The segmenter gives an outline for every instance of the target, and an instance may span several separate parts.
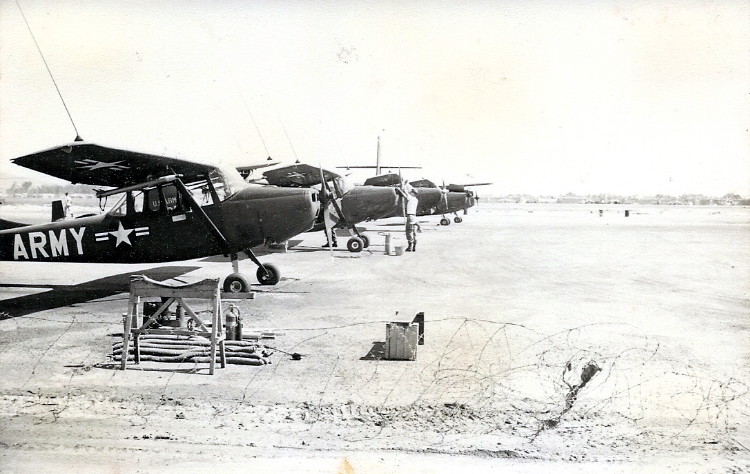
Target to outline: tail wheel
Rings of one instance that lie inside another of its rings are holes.
[[[362,238],[357,237],[353,237],[349,239],[347,243],[347,247],[349,251],[354,253],[361,252],[364,247],[364,243]]]
[[[225,292],[234,293],[248,292],[250,286],[249,284],[243,275],[237,273],[233,273],[228,276],[224,281],[223,288]]]
[[[450,220],[444,217],[440,221],[440,225],[444,226],[448,226],[450,224]]]
[[[273,285],[277,284],[280,280],[280,272],[277,267],[271,264],[264,264],[257,269],[256,276],[261,285]]]

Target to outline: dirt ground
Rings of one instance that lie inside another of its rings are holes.
[[[220,467],[231,472],[258,468],[268,472],[452,472],[469,468],[474,472],[741,472],[750,470],[750,401],[748,394],[750,354],[750,208],[661,206],[645,207],[603,206],[481,204],[460,223],[441,228],[435,219],[423,219],[417,253],[385,256],[383,232],[392,232],[403,242],[399,220],[366,226],[374,243],[360,254],[322,250],[323,233],[301,235],[287,252],[260,257],[282,269],[282,281],[274,288],[256,286],[256,299],[237,302],[247,329],[275,332],[275,338],[262,341],[273,351],[272,364],[258,367],[231,365],[207,376],[206,364],[164,364],[149,362],[117,371],[111,355],[126,310],[128,275],[141,273],[173,282],[226,276],[232,268],[220,257],[158,265],[0,263],[0,469],[4,472],[204,472]],[[379,358],[387,321],[411,321],[417,312],[425,312],[425,345],[419,346],[416,361],[390,361]],[[251,276],[256,271],[248,259],[240,264]],[[22,218],[4,207],[4,219]]]

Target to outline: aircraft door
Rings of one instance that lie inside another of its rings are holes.
[[[132,242],[131,259],[147,261],[158,261],[188,259],[206,254],[207,249],[213,249],[215,253],[220,253],[219,245],[206,227],[205,232],[196,232],[196,230],[205,227],[202,217],[192,211],[177,187],[172,182],[136,192],[128,198],[127,215],[122,218],[123,226],[127,222],[135,238]]]

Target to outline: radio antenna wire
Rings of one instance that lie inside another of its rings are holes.
[[[18,1],[18,0],[15,1],[23,18],[28,30],[37,49],[45,66],[68,116],[76,134],[75,141],[83,141],[80,135],[65,101],[57,84],[48,64],[36,39],[25,15]]]

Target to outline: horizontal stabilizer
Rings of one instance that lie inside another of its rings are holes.
[[[10,229],[27,226],[29,224],[26,224],[0,219],[0,230],[5,230]]]

